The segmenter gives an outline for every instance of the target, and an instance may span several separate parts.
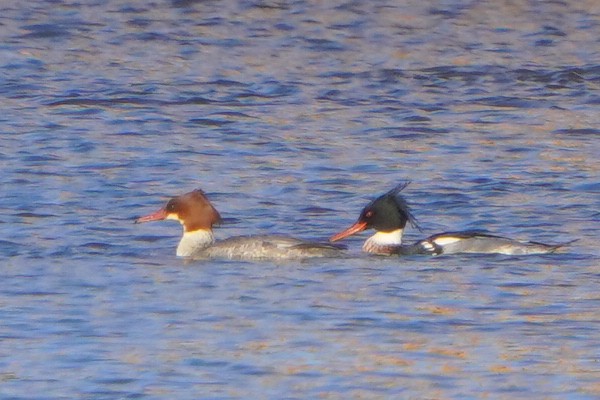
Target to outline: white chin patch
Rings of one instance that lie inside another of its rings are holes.
[[[175,220],[180,222],[181,223],[182,223],[177,214],[173,213],[170,213],[169,215],[168,213],[165,219],[171,220]]]

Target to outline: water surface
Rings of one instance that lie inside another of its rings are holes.
[[[600,132],[600,10],[595,2],[389,2],[202,2],[173,0],[153,2],[14,2],[0,7],[1,184],[0,293],[0,393],[6,399],[232,398],[411,398],[415,399],[518,398],[592,399],[600,396],[599,288]],[[352,223],[367,201],[405,180],[413,181],[404,192],[424,230],[407,232],[408,241],[443,230],[480,229],[517,238],[554,243],[578,239],[565,253],[524,258],[499,255],[389,258],[362,256],[359,250],[365,235],[348,240],[350,258],[286,263],[214,261],[189,264],[173,256],[181,228],[174,222],[132,225],[134,217],[156,210],[171,196],[202,187],[226,220],[217,237],[254,233],[281,233],[322,240]]]

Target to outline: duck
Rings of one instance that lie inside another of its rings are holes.
[[[279,235],[258,235],[238,236],[216,241],[213,231],[213,227],[222,221],[221,215],[212,204],[203,190],[197,189],[190,192],[171,198],[165,205],[155,212],[135,219],[135,223],[142,223],[165,220],[176,220],[183,226],[183,233],[176,250],[176,256],[193,260],[220,258],[234,260],[260,260],[271,259],[276,260],[336,257],[342,255],[345,247],[325,242],[307,241],[296,238]]]
[[[400,193],[408,186],[409,182],[400,184],[372,201],[362,209],[358,219],[353,225],[330,237],[330,242],[335,242],[372,228],[376,232],[365,241],[362,248],[364,252],[371,254],[386,255],[435,255],[468,253],[518,255],[543,254],[553,253],[572,242],[555,245],[532,241],[522,241],[477,230],[453,231],[434,234],[424,239],[408,244],[402,242],[403,234],[407,224],[422,231],[406,200]]]

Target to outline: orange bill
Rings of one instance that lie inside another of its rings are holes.
[[[154,213],[141,217],[135,220],[135,223],[140,223],[154,221],[162,220],[166,219],[168,214],[164,208],[162,208]]]
[[[365,230],[367,226],[367,224],[368,223],[359,221],[357,222],[347,229],[337,234],[332,236],[329,240],[332,242],[340,240],[357,233]]]

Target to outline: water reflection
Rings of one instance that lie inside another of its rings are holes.
[[[68,398],[163,397],[173,398],[440,397],[598,397],[596,354],[598,263],[598,105],[599,66],[595,1],[585,0],[570,4],[555,2],[333,2],[214,2],[174,1],[150,4],[38,2],[3,7],[0,53],[3,134],[0,138],[2,228],[1,353],[0,379],[4,396]],[[474,256],[390,259],[359,255],[361,238],[348,242],[357,255],[349,260],[279,264],[224,262],[187,264],[171,256],[179,234],[178,225],[148,227],[141,233],[130,221],[144,209],[175,194],[203,187],[228,219],[218,235],[283,232],[296,236],[327,237],[353,220],[364,202],[403,180],[413,181],[409,198],[426,233],[482,227],[504,235],[555,242],[578,237],[570,253],[530,258]]]

